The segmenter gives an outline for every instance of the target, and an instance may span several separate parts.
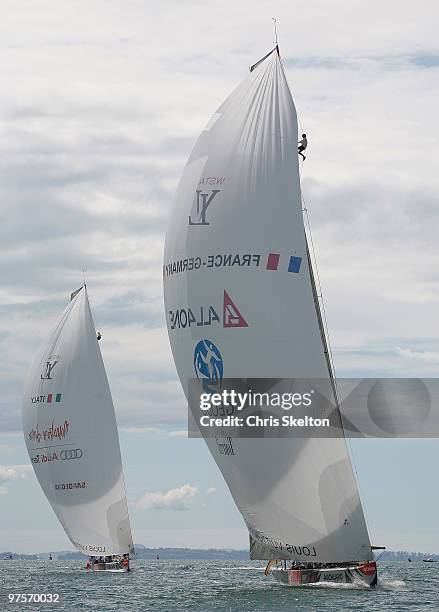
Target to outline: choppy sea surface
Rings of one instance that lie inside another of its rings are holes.
[[[85,573],[84,564],[79,561],[14,561],[0,561],[0,610],[38,610],[88,610],[96,612],[116,611],[120,612],[143,611],[169,612],[183,610],[194,612],[228,612],[337,611],[439,611],[439,563],[407,562],[383,562],[379,564],[379,583],[375,590],[352,585],[312,585],[295,588],[279,585],[271,577],[265,578],[262,563],[247,561],[158,561],[133,560],[131,573]],[[57,593],[61,603],[9,603],[8,594]]]

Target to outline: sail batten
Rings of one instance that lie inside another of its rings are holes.
[[[189,381],[196,377],[210,384],[210,376],[220,385],[222,378],[264,380],[272,391],[293,379],[322,379],[334,384],[315,292],[304,227],[297,150],[297,116],[280,58],[275,49],[256,64],[247,79],[222,103],[195,144],[178,187],[166,237],[163,269],[165,304],[169,338],[180,381],[189,399]],[[254,559],[293,559],[302,562],[366,561],[372,559],[369,537],[346,442],[343,438],[263,439],[205,437],[205,441],[226,482],[251,536]]]
[[[35,358],[26,381],[23,403],[23,430],[28,451],[37,478],[47,498],[70,540],[81,553],[102,555],[124,554],[132,551],[133,545],[124,484],[119,442],[113,404],[104,365],[97,340],[86,289],[82,287],[71,295],[71,300]]]

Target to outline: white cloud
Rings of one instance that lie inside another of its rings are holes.
[[[225,11],[221,1],[213,0],[203,9],[208,17],[199,21],[200,2],[143,3],[129,2],[129,10],[119,11],[116,4],[98,0],[83,13],[64,3],[42,0],[37,9],[29,1],[24,22],[17,2],[1,22],[2,118],[0,197],[5,206],[0,241],[1,304],[0,357],[3,364],[0,407],[0,432],[20,429],[20,404],[24,378],[32,356],[64,305],[71,290],[80,284],[84,265],[93,305],[103,336],[102,346],[120,427],[170,429],[182,432],[187,405],[176,375],[165,326],[161,272],[164,232],[175,188],[192,145],[211,114],[272,44],[272,4],[260,3],[256,12],[250,0],[238,0]],[[331,28],[327,23],[327,7],[323,0],[301,5],[300,27],[295,27],[295,12],[290,0],[278,0],[276,10],[282,56],[303,126],[310,138],[309,155],[303,170],[303,190],[311,215],[336,364],[361,376],[374,360],[365,358],[365,347],[393,352],[374,366],[399,368],[394,342],[428,337],[438,345],[420,350],[438,350],[439,338],[434,336],[439,280],[434,271],[439,231],[437,153],[438,48],[436,26],[439,10],[437,3],[425,1],[421,12],[394,0],[382,4],[378,18],[372,3],[335,0],[331,5]],[[345,359],[339,347],[357,347]]]
[[[167,493],[157,492],[147,492],[139,499],[136,505],[139,509],[150,510],[150,509],[157,510],[162,509],[182,511],[190,509],[196,497],[199,493],[198,488],[189,484],[186,484],[179,488],[170,489]]]
[[[154,427],[138,427],[132,426],[130,427],[121,427],[121,430],[127,433],[139,434],[148,433],[153,433],[159,435],[173,438],[176,437],[187,437],[188,435],[187,430],[165,430],[160,428]]]
[[[214,487],[210,487],[212,488],[207,489],[206,494],[209,495],[210,495],[216,492],[216,488]]]
[[[185,434],[186,402],[176,375],[165,326],[161,271],[164,231],[175,188],[192,144],[216,108],[272,44],[272,2],[237,0],[226,7],[222,1],[127,2],[125,11],[118,2],[80,0],[76,3],[28,0],[9,4],[0,21],[2,87],[0,127],[0,196],[3,208],[0,242],[0,362],[0,432],[13,432],[21,429],[20,406],[24,378],[32,356],[64,306],[71,290],[81,284],[84,265],[94,308],[103,336],[102,347],[120,426],[169,436]],[[340,375],[409,375],[418,363],[418,376],[435,375],[439,340],[437,332],[439,200],[437,101],[439,97],[437,24],[439,3],[421,0],[422,11],[398,0],[374,3],[333,0],[328,24],[327,2],[320,0],[300,5],[300,24],[292,0],[277,0],[276,11],[282,56],[303,127],[310,137],[309,155],[302,174],[304,195],[310,211],[337,370]],[[234,545],[236,534],[194,535],[177,528],[175,534],[153,531],[151,538],[169,537],[169,544]],[[420,357],[396,352],[394,346],[410,346]],[[15,477],[0,482],[0,496]]]
[[[18,473],[14,468],[10,467],[1,466],[0,469],[0,481],[4,482],[8,480],[12,480],[18,476]]]
[[[121,431],[123,431],[127,433],[136,434],[153,433],[157,434],[161,434],[164,432],[160,429],[155,427],[141,427],[129,426],[127,427],[120,427]]]
[[[0,466],[0,495],[8,495],[8,489],[5,483],[7,483],[18,478],[24,478],[27,472],[33,471],[31,465],[13,465],[9,466]]]
[[[6,452],[10,452],[16,450],[16,448],[10,445],[0,443],[0,453]]]
[[[439,362],[439,352],[431,351],[417,351],[409,349],[405,349],[400,347],[396,347],[397,353],[406,358],[422,360],[429,362]]]

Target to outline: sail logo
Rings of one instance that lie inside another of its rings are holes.
[[[39,443],[43,440],[45,441],[57,439],[61,440],[67,437],[70,425],[66,419],[63,424],[59,425],[53,422],[46,428],[42,430],[39,429],[39,425],[37,423],[36,428],[32,428],[28,435],[29,440]]]
[[[225,182],[226,178],[222,176],[214,176],[210,177],[203,177],[199,180],[198,185],[207,186],[207,185],[211,186],[218,185],[220,186]]]
[[[61,393],[52,394],[54,393],[50,393],[46,395],[31,396],[31,402],[34,404],[41,403],[45,403],[49,404],[53,402],[58,403],[62,402],[61,401],[62,395]]]
[[[60,454],[61,461],[62,460],[69,460],[78,459],[82,458],[83,454],[83,453],[82,449],[76,448],[78,449],[72,449],[62,450]]]
[[[81,482],[56,483],[54,486],[55,490],[66,490],[70,491],[76,489],[82,489],[86,488],[87,484],[85,480]]]
[[[218,314],[218,309],[212,305],[206,306],[202,306],[198,309],[186,308],[178,308],[175,310],[169,310],[169,324],[171,330],[178,329],[184,329],[194,327],[210,326],[214,324],[221,324],[220,318]],[[223,295],[222,313],[222,326],[225,328],[231,328],[248,327],[248,323],[225,289]]]
[[[205,307],[201,306],[194,314],[194,309],[188,308],[181,308],[174,311],[170,310],[169,312],[170,322],[170,329],[173,330],[177,328],[180,329],[184,329],[199,326],[209,326],[220,321],[219,317],[214,307],[212,306]]]
[[[189,225],[204,225],[202,226],[210,225],[206,218],[207,209],[220,191],[219,189],[214,189],[207,193],[200,190],[196,190],[196,194],[195,199],[189,219]]]
[[[296,255],[275,253],[276,252],[254,253],[229,253],[224,253],[208,254],[202,257],[196,256],[179,259],[164,264],[163,269],[163,275],[164,279],[179,274],[183,274],[191,272],[221,269],[245,269],[286,272],[295,274],[299,274],[302,262],[302,257]]]
[[[358,567],[358,570],[363,574],[367,576],[372,576],[376,573],[377,569],[376,564],[375,562],[370,562],[365,564]]]
[[[266,266],[266,270],[277,271],[279,268],[279,264],[281,256],[279,253],[275,253],[269,252],[268,254]],[[288,263],[287,271],[293,273],[299,273],[301,265],[302,258],[291,254]]]
[[[223,308],[223,327],[228,328],[237,328],[248,327],[248,324],[234,302],[232,300],[228,293],[224,289]]]
[[[342,583],[344,582],[346,577],[344,572],[342,571],[332,571],[328,572],[326,571],[322,571],[324,572],[320,572],[320,580],[327,582],[335,582]]]
[[[50,362],[52,361],[47,361],[45,370],[41,375],[41,380],[52,380],[52,378],[51,374],[58,361]]]
[[[223,362],[221,354],[219,350],[212,341],[205,339],[198,342],[194,350],[194,366],[197,378],[202,381],[203,390],[207,393],[215,393],[221,386],[223,375]]]
[[[56,451],[51,452],[47,453],[40,453],[30,457],[33,464],[44,463],[48,463],[56,461],[60,459],[64,461],[69,460],[79,459],[83,457],[83,453],[82,449],[76,448],[78,449],[65,449],[60,452],[59,457]]]
[[[49,453],[44,453],[38,454],[34,456],[31,456],[31,459],[32,463],[36,464],[41,463],[49,463],[53,461],[57,461],[59,460],[58,456],[56,452],[51,452]]]

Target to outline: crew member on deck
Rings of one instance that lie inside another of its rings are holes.
[[[126,554],[124,554],[122,562],[123,566],[127,568],[127,571],[130,571],[129,564],[129,556]]]

